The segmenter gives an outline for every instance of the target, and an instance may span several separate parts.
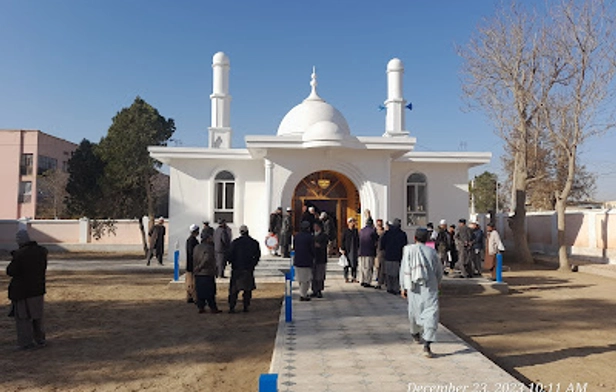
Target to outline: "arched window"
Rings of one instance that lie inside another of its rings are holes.
[[[427,180],[425,175],[420,173],[413,173],[407,178],[406,191],[407,189],[406,202],[407,226],[426,226],[428,222],[427,211]]]
[[[230,171],[220,171],[215,178],[215,189],[214,212],[214,218],[216,222],[220,219],[225,219],[229,224],[233,222],[235,183],[235,177]]]

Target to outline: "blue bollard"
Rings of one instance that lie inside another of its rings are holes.
[[[293,282],[295,277],[294,262],[294,257],[295,253],[293,249],[290,253],[290,278],[291,282]]]
[[[276,392],[278,391],[277,386],[277,381],[278,375],[276,374],[261,374],[259,378],[259,392]]]
[[[285,274],[285,322],[288,323],[292,322],[292,287],[291,270]]]
[[[496,256],[496,282],[502,283],[502,273],[503,261],[503,257],[501,253],[498,253]]]
[[[179,254],[180,254],[179,250],[175,250],[174,255],[174,281],[178,281],[179,279]]]

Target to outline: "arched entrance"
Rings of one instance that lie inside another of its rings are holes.
[[[330,217],[335,219],[339,243],[343,227],[346,227],[346,222],[349,217],[354,217],[360,222],[361,208],[359,193],[355,186],[348,177],[338,172],[325,170],[312,173],[301,180],[296,187],[293,196],[294,221],[295,230],[298,232],[302,214],[305,208],[313,206],[319,214],[323,211],[327,212]]]

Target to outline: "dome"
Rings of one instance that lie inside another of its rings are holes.
[[[346,120],[340,112],[317,95],[316,90],[316,75],[313,70],[311,85],[312,89],[310,96],[301,103],[293,108],[285,115],[278,128],[277,135],[281,136],[290,135],[303,135],[303,139],[338,140],[350,135],[350,129]]]
[[[387,65],[387,70],[390,71],[402,71],[405,69],[401,60],[397,58],[394,58],[390,60]]]
[[[212,60],[212,64],[216,64],[229,65],[229,59],[225,53],[223,52],[218,52],[216,53],[215,53]]]

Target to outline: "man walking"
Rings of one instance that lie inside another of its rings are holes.
[[[386,231],[381,240],[382,247],[385,253],[385,263],[386,273],[387,291],[388,293],[397,295],[400,293],[399,276],[399,272],[403,249],[408,243],[408,239],[406,233],[401,230],[401,220],[396,218],[387,231]]]
[[[300,231],[294,238],[294,248],[295,254],[294,258],[295,276],[299,286],[300,297],[300,301],[310,301],[310,297],[308,295],[308,291],[312,278],[312,274],[314,263],[315,252],[314,245],[314,238],[310,232],[311,230],[310,222],[306,221],[302,221],[300,225]]]
[[[216,276],[220,278],[226,278],[225,274],[226,260],[226,255],[229,249],[231,242],[232,235],[231,230],[227,225],[225,219],[220,219],[219,224],[214,233],[214,237],[213,237],[215,249],[216,265],[217,267]]]
[[[193,273],[195,281],[196,291],[196,304],[200,314],[205,313],[206,304],[210,309],[212,314],[216,314],[221,312],[218,308],[216,302],[216,294],[217,290],[215,278],[216,274],[216,265],[215,250],[213,240],[213,236],[206,233],[201,243],[194,248],[193,255]]]
[[[449,253],[451,246],[451,240],[449,235],[447,231],[447,225],[444,219],[439,222],[439,225],[437,231],[435,243],[435,249],[437,252],[440,261],[443,266],[444,271],[447,266],[448,268],[449,260]],[[443,273],[447,274],[447,272]]]
[[[324,233],[321,221],[314,224],[314,263],[312,275],[312,297],[322,298],[322,292],[324,289],[324,282],[326,278],[326,273],[328,257],[328,236]]]
[[[496,280],[496,255],[501,252],[505,251],[505,248],[501,240],[500,236],[495,227],[495,223],[489,223],[487,226],[487,242],[485,262],[485,268],[490,271],[491,277],[492,280]]]
[[[283,218],[281,228],[281,234],[279,239],[282,257],[286,258],[290,258],[290,245],[291,247],[293,229],[292,222],[292,209],[287,206],[286,213]]]
[[[47,249],[30,240],[27,230],[19,230],[16,235],[16,241],[19,248],[12,252],[12,259],[6,270],[7,275],[12,277],[8,290],[8,296],[11,301],[11,311],[9,315],[15,318],[17,333],[18,348],[25,350],[45,345],[46,341],[43,323],[44,303],[44,297],[46,290]]]
[[[359,234],[359,253],[360,275],[360,282],[362,287],[369,288],[373,287],[371,283],[372,282],[374,263],[376,255],[378,242],[379,237],[374,226],[372,218],[370,216],[366,221],[366,226],[362,228]]]
[[[240,236],[231,243],[229,251],[229,256],[228,260],[231,265],[232,270],[229,288],[229,313],[235,313],[235,309],[238,297],[240,291],[243,291],[243,311],[248,313],[252,296],[252,291],[256,288],[254,276],[254,270],[258,263],[261,255],[260,247],[258,241],[249,236],[249,232],[246,225],[242,225],[239,230]]]
[[[482,230],[477,222],[472,222],[472,252],[471,256],[472,262],[472,268],[475,275],[481,276],[483,271],[483,260],[485,245],[485,238],[484,234]]]
[[[358,252],[359,250],[359,234],[356,225],[356,221],[353,217],[347,219],[347,227],[343,233],[341,241],[341,251],[346,257],[348,261],[348,265],[344,267],[344,276],[346,283],[357,283]],[[349,278],[349,270],[351,273],[351,278]]]
[[[200,242],[196,239],[199,235],[199,227],[193,223],[189,228],[190,234],[186,242],[186,264],[185,279],[186,293],[187,303],[194,303],[196,299],[195,282],[193,272],[193,253],[194,249]]]
[[[466,224],[466,219],[460,219],[459,222],[458,227],[454,235],[455,242],[458,256],[458,262],[456,267],[460,272],[460,277],[467,278],[471,278],[473,274],[473,270],[471,258],[472,236],[472,231]]]
[[[381,242],[383,236],[386,230],[383,223],[383,219],[377,219],[376,224],[376,232],[379,237],[377,247],[377,256],[375,260],[375,271],[377,278],[377,284],[374,289],[381,289],[384,284],[385,286],[385,257]]]
[[[158,261],[159,265],[163,265],[164,244],[164,240],[166,232],[164,224],[164,218],[160,217],[157,222],[149,231],[149,246],[147,258],[147,265],[150,265],[151,258],[155,255]]]
[[[400,270],[400,285],[402,289],[401,296],[408,299],[408,312],[410,323],[410,330],[415,342],[421,343],[423,338],[424,348],[424,355],[430,359],[434,356],[431,350],[431,343],[435,341],[439,320],[439,289],[443,274],[442,265],[435,250],[425,245],[429,235],[427,229],[419,228],[416,232],[415,237],[416,243],[405,247]]]

